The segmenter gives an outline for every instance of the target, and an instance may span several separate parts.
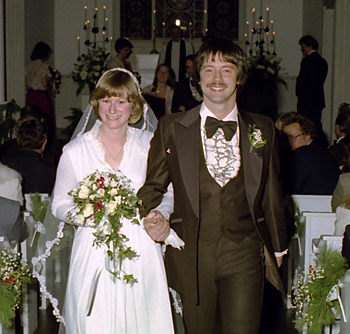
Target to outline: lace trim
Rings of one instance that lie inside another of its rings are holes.
[[[45,252],[41,255],[37,257],[32,257],[33,270],[33,274],[32,272],[33,277],[37,278],[39,282],[40,286],[40,291],[43,295],[43,297],[48,298],[53,308],[53,312],[58,322],[62,322],[65,325],[64,317],[60,313],[58,306],[58,300],[51,295],[47,290],[45,284],[46,280],[44,275],[40,275],[39,271],[43,268],[43,264],[46,260],[51,254],[51,250],[54,245],[59,245],[60,241],[64,235],[63,231],[65,224],[64,222],[60,222],[59,227],[56,238],[51,241],[46,241],[46,248]]]
[[[183,316],[181,303],[181,299],[179,295],[175,290],[170,287],[169,286],[169,290],[172,296],[173,300],[173,305],[175,309],[176,313],[180,314],[182,318]]]

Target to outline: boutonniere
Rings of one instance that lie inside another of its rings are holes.
[[[250,153],[253,149],[253,147],[255,148],[259,148],[264,146],[266,144],[267,140],[262,137],[262,133],[260,129],[254,124],[253,126],[249,125],[248,135],[249,141],[251,144]]]

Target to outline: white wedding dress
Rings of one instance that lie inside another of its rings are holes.
[[[138,256],[131,259],[123,259],[122,268],[125,272],[133,274],[137,282],[129,283],[115,277],[107,271],[109,261],[106,252],[107,247],[92,247],[94,228],[82,227],[76,229],[71,258],[64,309],[66,327],[60,325],[60,333],[64,331],[68,334],[168,334],[174,333],[168,289],[163,260],[161,245],[153,241],[141,226],[130,223],[124,218],[121,231],[129,238],[127,245],[137,252]],[[101,171],[114,172],[104,159],[104,152],[97,136],[101,121],[96,121],[94,127],[88,132],[73,140],[65,146],[58,168],[55,188],[53,196],[52,211],[57,218],[65,221],[69,210],[73,209],[73,198],[67,193],[77,186],[79,181],[89,174],[97,170]],[[128,127],[124,153],[119,169],[132,181],[132,185],[136,192],[144,183],[146,174],[147,156],[152,132]],[[172,195],[169,191],[159,208],[166,218],[172,212],[173,202]]]

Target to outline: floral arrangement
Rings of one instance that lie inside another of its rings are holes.
[[[127,237],[119,232],[122,225],[121,220],[122,216],[128,219],[134,218],[131,223],[139,224],[139,220],[135,218],[137,213],[137,208],[141,204],[141,200],[135,196],[134,191],[130,186],[130,180],[119,170],[115,173],[99,172],[97,171],[87,176],[79,183],[78,187],[68,193],[74,198],[74,213],[69,213],[68,218],[72,224],[79,226],[93,227],[97,230],[93,234],[95,237],[93,245],[100,245],[105,244],[108,249],[107,253],[111,261],[115,264],[116,259],[120,259],[119,268],[121,268],[121,262],[123,258],[130,258],[136,256],[136,252],[126,245]],[[133,274],[124,273],[122,278],[128,282],[135,279]],[[112,270],[111,273],[120,278],[120,272]]]
[[[12,250],[4,249],[0,251],[0,324],[4,327],[8,328],[11,327],[12,320],[15,316],[15,311],[19,305],[21,293],[21,286],[23,282],[30,282],[30,275],[26,265],[21,264],[21,258],[20,254],[14,253]]]
[[[315,266],[310,266],[308,274],[302,273],[298,278],[296,286],[293,287],[293,306],[296,310],[296,328],[301,331],[306,327],[308,334],[322,334],[325,325],[329,325],[335,322],[336,316],[340,314],[340,305],[338,299],[333,300],[329,300],[328,296],[335,285],[339,284],[340,279],[345,275],[347,268],[346,259],[337,251],[325,249],[318,254],[315,260]]]
[[[281,66],[282,59],[276,55],[271,54],[264,51],[262,52],[258,47],[255,51],[255,55],[251,55],[247,57],[249,68],[248,77],[252,77],[257,76],[263,78],[267,81],[272,79],[277,81],[275,83],[282,83],[287,89],[287,83],[280,77],[279,72],[284,69]]]
[[[92,48],[88,48],[87,54],[82,54],[78,59],[78,63],[74,65],[74,69],[71,74],[72,78],[78,84],[78,88],[76,92],[76,96],[80,94],[85,86],[88,85],[90,90],[94,89],[96,85],[98,80],[102,75],[102,74],[108,70],[107,59],[110,53],[105,53],[104,48],[97,46]]]
[[[60,88],[62,83],[61,79],[61,75],[59,71],[56,69],[49,66],[49,70],[51,75],[51,82],[54,94],[59,94],[60,92]]]

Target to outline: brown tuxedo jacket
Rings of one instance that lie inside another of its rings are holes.
[[[188,111],[164,116],[160,121],[151,143],[148,159],[147,177],[144,186],[139,190],[138,195],[143,201],[146,213],[159,205],[169,183],[173,182],[174,192],[174,211],[170,217],[171,226],[185,243],[185,247],[181,251],[168,246],[165,257],[166,267],[169,285],[179,293],[188,295],[194,302],[198,303],[197,282],[197,262],[198,258],[197,249],[200,222],[199,153],[202,148],[200,132],[200,118],[199,114],[200,106]],[[251,213],[255,224],[264,245],[264,250],[267,279],[282,292],[283,290],[278,272],[274,252],[280,252],[287,249],[287,244],[284,211],[282,194],[278,180],[279,164],[273,122],[267,117],[240,111],[239,116],[240,138],[241,144],[241,168],[244,168],[245,182],[245,187]],[[251,145],[248,138],[248,127],[255,124],[262,132],[263,138],[268,139],[264,147],[251,149]]]

